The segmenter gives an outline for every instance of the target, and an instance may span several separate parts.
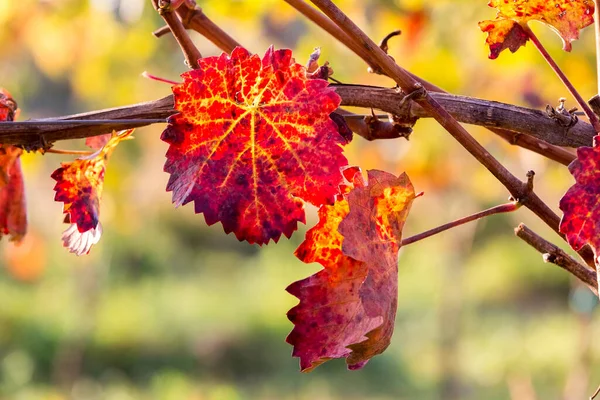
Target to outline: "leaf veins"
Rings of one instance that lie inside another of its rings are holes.
[[[260,244],[278,240],[282,234],[288,237],[297,229],[297,222],[305,220],[303,200],[319,206],[334,201],[341,178],[340,168],[347,164],[341,148],[347,141],[338,132],[336,124],[328,116],[339,106],[340,98],[325,80],[307,79],[305,68],[293,61],[291,51],[268,49],[262,60],[241,47],[236,49],[229,55],[199,59],[199,69],[183,73],[183,83],[173,87],[175,108],[180,112],[171,118],[161,138],[170,145],[166,155],[165,171],[171,174],[167,187],[173,194],[173,202],[178,206],[194,201],[196,213],[203,213],[209,225],[220,221],[227,233],[234,232],[238,239]]]

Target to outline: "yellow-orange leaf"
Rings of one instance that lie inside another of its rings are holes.
[[[510,49],[513,53],[527,42],[528,36],[523,27],[530,21],[540,21],[551,27],[563,40],[563,48],[566,52],[571,50],[571,42],[579,37],[579,31],[593,23],[594,5],[593,0],[490,0],[488,5],[498,9],[496,20],[488,20],[478,23],[481,30],[488,33],[486,42],[490,48],[490,58],[494,59],[498,57],[499,53],[505,49]]]

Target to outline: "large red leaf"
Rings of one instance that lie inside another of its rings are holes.
[[[183,73],[183,83],[173,86],[175,107],[180,113],[170,118],[169,123],[161,138],[170,144],[166,157],[165,171],[171,174],[167,187],[173,194],[173,201],[177,206],[194,201],[196,213],[203,213],[209,225],[221,221],[226,232],[234,232],[238,239],[260,244],[279,239],[282,233],[288,237],[296,230],[298,221],[304,222],[303,200],[319,206],[333,201],[341,179],[339,168],[347,164],[341,148],[346,142],[329,116],[339,105],[340,98],[325,80],[307,79],[305,68],[292,60],[291,50],[268,50],[262,60],[256,55],[251,55],[244,48],[236,48],[230,56],[224,54],[199,60],[199,69]]]
[[[65,222],[71,224],[62,235],[63,244],[69,251],[78,255],[87,254],[93,245],[99,241],[102,233],[102,228],[99,222],[100,206],[107,160],[114,149],[122,140],[131,138],[132,129],[118,133],[113,133],[109,141],[101,148],[89,156],[81,157],[72,162],[62,163],[60,167],[52,173],[51,177],[57,181],[54,188],[56,192],[55,201],[64,202],[63,211],[66,215]]]
[[[20,157],[22,153],[22,149],[12,146],[4,146],[0,145],[0,238],[5,235],[10,235],[12,241],[20,242],[27,230],[27,219],[23,176],[21,166]],[[0,88],[0,121],[12,121],[15,117],[18,111],[16,103],[13,99],[9,92],[4,89]]]
[[[598,260],[600,246],[600,148],[596,142],[594,147],[581,147],[577,149],[577,159],[572,162],[569,168],[576,182],[566,193],[560,201],[559,206],[564,213],[560,225],[560,231],[565,235],[570,246],[577,251],[587,244],[591,246],[596,256],[596,265],[600,264]]]
[[[534,20],[542,22],[548,25],[559,34],[563,41],[563,48],[566,52],[571,50],[571,42],[579,37],[579,31],[593,23],[594,0],[490,0],[488,6],[498,8],[496,20],[488,20],[478,23],[481,30],[488,33],[486,42],[490,48],[490,58],[494,59],[498,57],[499,53],[505,49],[510,49],[513,53],[527,42],[528,36],[522,27],[530,21]]]
[[[303,280],[294,283],[287,288],[288,292],[300,299],[300,303],[288,312],[288,318],[296,325],[286,340],[295,347],[292,355],[299,358],[302,371],[309,371],[329,359],[345,357],[350,369],[358,369],[365,365],[369,359],[388,348],[393,331],[397,302],[397,256],[400,245],[403,225],[415,195],[413,187],[405,174],[398,177],[379,171],[368,171],[369,185],[365,187],[356,178],[354,189],[331,206],[323,205],[319,211],[319,223],[307,232],[306,239],[296,251],[296,256],[305,263],[319,262],[325,269]]]

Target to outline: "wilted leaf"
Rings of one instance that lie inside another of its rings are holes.
[[[325,80],[307,80],[305,67],[293,62],[291,50],[268,50],[262,60],[256,55],[250,55],[244,48],[237,48],[230,55],[200,59],[200,68],[183,74],[183,83],[173,87],[175,106],[179,113],[171,118],[161,138],[170,144],[166,157],[165,171],[171,174],[166,190],[173,191],[173,201],[177,206],[194,201],[196,213],[203,213],[209,225],[221,221],[226,232],[234,232],[238,239],[260,244],[279,239],[282,233],[288,237],[296,230],[298,221],[305,222],[303,200],[318,206],[333,202],[341,179],[339,168],[347,164],[341,148],[346,142],[329,116],[339,105],[340,98]]]
[[[365,365],[369,359],[382,352],[388,347],[393,330],[397,301],[397,256],[401,240],[401,232],[412,201],[415,197],[413,188],[405,173],[399,177],[380,171],[369,171],[369,185],[365,187],[360,183],[360,179],[355,179],[355,188],[331,206],[322,206],[319,211],[319,223],[307,232],[306,239],[296,251],[296,256],[305,263],[318,262],[325,268],[309,278],[293,283],[286,290],[300,299],[300,303],[288,312],[288,318],[296,325],[286,340],[294,346],[293,356],[299,357],[302,371],[309,371],[329,359],[346,357],[349,369],[358,369]]]
[[[495,59],[503,49],[510,49],[513,53],[527,42],[528,36],[523,27],[530,21],[534,20],[542,22],[550,26],[563,39],[563,48],[566,52],[571,50],[571,42],[579,37],[579,31],[593,23],[594,5],[593,0],[490,0],[488,6],[498,8],[496,20],[488,20],[478,23],[481,30],[488,33],[486,42],[490,48],[490,58]]]
[[[598,259],[600,247],[600,147],[596,144],[592,147],[581,147],[577,149],[577,159],[572,162],[569,168],[576,182],[566,193],[560,201],[559,206],[564,213],[560,225],[560,231],[565,235],[570,246],[577,251],[587,244],[591,246],[596,256],[596,265],[600,264]]]
[[[107,144],[92,155],[79,158],[72,162],[62,163],[60,167],[51,175],[57,182],[54,188],[56,192],[55,201],[64,202],[63,211],[66,215],[65,222],[71,224],[62,235],[63,244],[69,251],[78,255],[87,254],[93,244],[98,242],[102,233],[102,229],[99,222],[100,202],[102,194],[106,164],[109,156],[120,141],[130,138],[133,129],[119,133],[113,133]]]
[[[27,230],[27,217],[23,176],[21,167],[20,156],[22,150],[11,145],[6,148],[0,148],[0,175],[2,182],[0,185],[0,238],[5,235],[10,235],[12,241],[20,242]]]
[[[20,157],[22,153],[22,149],[14,146],[6,146],[0,145],[0,238],[5,235],[11,235],[11,241],[20,242],[27,230],[27,218],[23,176],[21,166]],[[12,121],[18,112],[17,105],[8,91],[4,89],[0,88],[0,121]]]

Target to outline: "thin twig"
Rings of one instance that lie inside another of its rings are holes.
[[[571,94],[575,99],[578,104],[585,113],[596,132],[600,133],[600,121],[572,84],[542,44],[537,37],[529,27],[528,25],[523,26],[524,31],[528,34],[529,38],[541,54],[542,56],[550,66]]]
[[[534,193],[530,193],[526,196],[526,185],[511,173],[467,132],[432,96],[425,92],[422,96],[415,98],[415,101],[435,119],[472,155],[496,177],[508,190],[515,199],[523,199],[523,204],[530,209],[556,232],[560,235],[558,227],[560,218]],[[405,93],[409,94],[418,90],[417,83],[405,70],[401,68],[386,54],[330,0],[311,0],[319,8],[349,36],[358,44],[365,47],[374,57],[378,66],[400,86]]]
[[[369,51],[360,45],[359,45],[325,15],[307,3],[303,0],[284,0],[289,4],[315,24],[320,27],[343,44],[364,61],[372,71],[381,74],[385,73],[377,66],[377,62]],[[406,72],[423,85],[427,90],[435,92],[443,92],[443,90],[435,85],[407,71]]]
[[[414,78],[398,65],[384,52],[348,17],[330,0],[310,0],[322,11],[357,44],[365,47],[373,56],[381,70],[395,81],[408,97],[420,91],[421,96],[415,96],[413,100],[420,105],[443,127],[476,159],[504,185],[514,198],[519,200],[560,236],[564,239],[564,235],[559,230],[560,217],[540,198],[534,192],[528,193],[526,184],[513,175],[506,167],[496,159],[463,128],[439,103],[432,98]],[[589,266],[594,264],[593,255],[586,249],[579,253]]]
[[[497,214],[513,212],[520,208],[520,204],[517,202],[512,202],[500,205],[491,208],[456,220],[421,233],[402,240],[401,242],[401,246],[405,246],[419,241],[445,231],[470,222],[489,216]]]
[[[50,149],[45,150],[45,153],[49,153],[65,155],[76,155],[85,156],[93,154],[93,151],[70,150],[50,148]]]
[[[594,393],[590,398],[590,400],[595,400],[595,399],[598,395],[599,393],[600,395],[600,386],[599,386]]]
[[[514,230],[516,235],[538,251],[543,255],[544,262],[552,263],[566,270],[588,286],[596,296],[598,293],[596,285],[596,272],[579,263],[560,248],[544,239],[523,224],[521,224]]]
[[[302,0],[284,0],[302,14],[331,35],[347,47],[368,64],[372,69],[375,63],[372,56],[365,48],[354,41],[325,15]],[[535,138],[523,137],[516,133],[509,130],[496,127],[489,127],[487,128],[510,143],[524,148],[545,156],[555,161],[568,165],[575,158],[569,152]],[[430,92],[446,92],[437,86],[414,75],[407,71],[414,78],[418,81]]]
[[[190,68],[197,69],[198,67],[198,60],[202,58],[201,53],[194,44],[189,36],[177,14],[172,11],[169,7],[161,7],[159,4],[159,0],[152,0],[153,5],[169,27],[172,32],[184,55],[186,63]],[[185,5],[179,8],[187,8]]]
[[[200,8],[191,9],[186,7],[179,7],[177,12],[181,18],[183,23],[186,28],[194,30],[206,38],[222,50],[230,54],[236,47],[242,46],[238,42],[206,16]]]
[[[201,8],[191,9],[187,7],[179,7],[177,12],[181,18],[183,25],[186,29],[191,29],[199,33],[225,52],[230,53],[236,47],[241,46],[240,44],[205,15]],[[152,33],[158,38],[171,32],[168,26],[163,26]]]

